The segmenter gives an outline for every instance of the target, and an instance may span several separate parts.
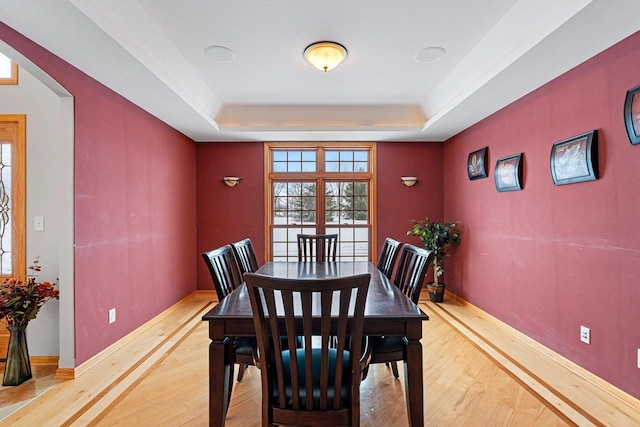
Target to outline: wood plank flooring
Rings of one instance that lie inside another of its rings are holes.
[[[0,425],[23,426],[208,426],[208,351],[207,324],[199,320],[211,306],[212,294],[200,291],[184,301],[164,316],[107,351],[98,361],[75,379],[63,381],[0,421]],[[424,356],[425,426],[557,426],[574,425],[505,371],[468,339],[453,328],[428,303],[420,306],[432,319],[424,324],[423,345]],[[361,389],[362,426],[407,427],[403,379],[396,380],[384,365],[373,365]],[[243,381],[235,384],[226,424],[231,427],[260,426],[260,374],[257,368],[250,366]],[[25,384],[8,390],[0,389],[0,405],[8,404],[12,393],[18,395]]]

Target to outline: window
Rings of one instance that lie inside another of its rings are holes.
[[[18,84],[18,69],[17,64],[13,62],[7,57],[0,52],[0,85],[14,85]]]
[[[0,279],[11,277],[24,277],[26,268],[25,257],[25,184],[25,115],[0,115]]]
[[[267,199],[267,258],[276,261],[297,260],[297,234],[338,234],[338,256],[340,260],[370,260],[375,220],[373,213],[375,181],[375,145],[371,143],[332,143],[302,144],[271,143],[265,145],[265,157],[269,162],[265,169],[267,188],[265,192]]]

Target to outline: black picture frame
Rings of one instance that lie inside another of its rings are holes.
[[[474,180],[478,179],[487,178],[487,172],[486,168],[487,158],[487,146],[478,150],[472,152],[468,154],[467,168],[468,176],[470,180]]]
[[[640,85],[627,91],[624,106],[624,117],[626,130],[630,143],[633,145],[640,143]]]
[[[522,161],[523,153],[512,155],[498,159],[495,166],[494,175],[494,180],[497,191],[502,192],[522,190]]]
[[[554,143],[551,150],[550,163],[551,176],[555,185],[562,185],[594,180],[598,179],[598,145],[597,130],[593,130],[588,132]]]

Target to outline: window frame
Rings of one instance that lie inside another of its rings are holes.
[[[348,182],[367,181],[369,189],[368,211],[369,215],[368,230],[369,237],[368,250],[370,260],[376,259],[377,215],[375,207],[377,203],[376,144],[372,142],[269,142],[264,144],[264,175],[265,249],[265,260],[273,260],[272,245],[273,225],[272,181],[282,181],[303,182],[312,180],[317,183],[316,197],[320,198],[315,202],[324,204],[324,190],[326,182]],[[333,151],[335,150],[362,150],[368,152],[368,172],[325,172],[325,151]],[[276,172],[272,171],[273,161],[272,153],[279,150],[300,151],[316,150],[316,172]],[[324,207],[315,218],[319,234],[325,226],[332,228],[340,228],[341,224],[325,224]]]
[[[11,66],[11,73],[10,77],[4,78],[0,77],[0,85],[17,85],[18,83],[18,65],[14,61],[10,60]]]
[[[4,115],[0,114],[0,140],[12,140],[12,193],[11,210],[12,232],[12,274],[0,274],[0,280],[13,277],[25,278],[26,270],[26,151],[26,115]]]

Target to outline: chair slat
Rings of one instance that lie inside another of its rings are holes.
[[[390,238],[386,238],[382,247],[378,260],[377,268],[389,279],[391,279],[395,263],[400,252],[400,248],[402,247],[402,243],[396,240]]]
[[[247,238],[231,244],[236,255],[241,274],[248,272],[253,272],[257,271],[259,267],[254,247],[250,238]]]
[[[364,309],[370,276],[366,274],[337,279],[313,279],[301,280],[276,278],[246,272],[245,277],[250,297],[258,340],[263,388],[263,423],[268,424],[296,424],[303,419],[313,425],[357,425],[359,418],[359,389],[364,318]],[[298,349],[292,344],[298,336],[303,336],[304,346]],[[278,337],[287,336],[289,343],[288,348],[282,348]],[[334,337],[337,341],[337,347],[329,346]],[[315,417],[308,416],[315,411],[322,411]]]
[[[337,247],[338,235],[336,234],[315,235],[303,234],[297,234],[298,250],[298,260],[302,262],[317,262],[336,261],[337,257]]]

